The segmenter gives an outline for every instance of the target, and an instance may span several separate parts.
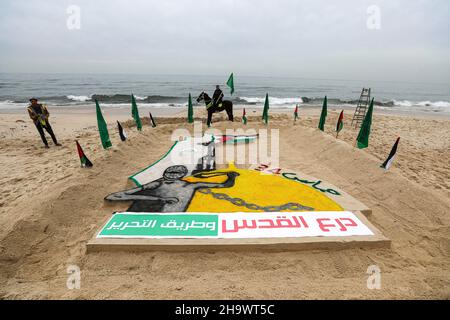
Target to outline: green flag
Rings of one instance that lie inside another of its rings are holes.
[[[142,129],[142,124],[139,115],[138,109],[134,95],[133,94],[131,95],[132,101],[132,116],[136,122],[137,128],[140,132]]]
[[[269,102],[268,93],[266,93],[265,101],[264,106],[262,118],[266,125],[268,122],[268,116],[269,106]]]
[[[107,125],[103,117],[99,104],[97,100],[95,100],[96,106],[96,111],[98,127],[102,145],[104,149],[106,149],[112,146],[112,144],[110,140],[107,128]]]
[[[322,109],[319,123],[318,128],[322,131],[324,131],[324,127],[327,115],[327,97],[326,95],[323,102],[323,106]]]
[[[372,120],[374,98],[372,98],[369,108],[366,114],[359,132],[357,139],[357,147],[360,149],[368,147],[369,143],[369,138]]]
[[[189,92],[188,105],[188,123],[192,123],[194,121],[193,116],[193,111],[192,98],[190,93]]]
[[[234,92],[234,84],[233,73],[231,73],[231,76],[230,74],[229,78],[226,83],[228,87],[229,87],[231,91],[231,96]]]

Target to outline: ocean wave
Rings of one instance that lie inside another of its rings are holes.
[[[407,100],[400,100],[402,101],[393,100],[393,104],[396,106],[405,107],[411,107],[416,106],[425,107],[444,108],[450,108],[450,102],[442,101],[438,101],[434,102],[428,101],[412,102]]]
[[[91,96],[87,96],[81,95],[82,96],[71,95],[67,95],[69,96],[65,96],[70,100],[71,100],[79,102],[85,102],[91,100]]]
[[[406,107],[410,107],[414,104],[413,103],[407,100],[397,101],[398,100],[393,100],[393,105],[396,106]]]
[[[298,97],[299,98],[286,98],[270,97],[269,95],[269,104],[276,105],[292,104],[296,104],[303,103],[303,102],[302,98]],[[265,97],[239,97],[238,99],[249,104],[260,104],[265,102]]]
[[[187,102],[187,97],[167,96],[159,95],[155,95],[141,96],[135,95],[136,100],[147,103],[163,103],[178,102],[186,100]],[[91,98],[93,100],[98,100],[99,102],[110,103],[131,103],[131,95],[127,94],[123,94],[105,95],[94,94]]]
[[[139,109],[144,108],[183,108],[187,107],[187,102],[185,103],[139,103],[138,105]],[[130,108],[130,104],[128,103],[102,103],[101,106],[103,107],[124,108]],[[194,106],[196,106],[195,103]]]
[[[41,103],[58,106],[67,106],[92,105],[95,99],[99,101],[102,105],[120,107],[131,104],[131,94],[92,94],[88,95],[82,94],[72,94],[61,96],[45,96],[37,97]],[[446,112],[450,110],[450,102],[446,101],[413,101],[404,99],[381,101],[375,100],[374,104],[379,108],[388,109],[392,108],[409,110],[414,109],[425,111],[429,110],[439,112],[441,111]],[[187,105],[188,96],[154,95],[144,95],[140,94],[135,96],[139,106],[160,107],[181,107]],[[322,105],[323,101],[323,97],[306,97],[302,96],[296,97],[273,97],[269,96],[269,102],[272,108],[276,108],[291,107],[297,104],[316,107]],[[246,105],[260,107],[264,106],[265,96],[236,96],[230,98],[226,97],[225,100],[230,100],[236,105]],[[0,97],[0,108],[7,108],[22,107],[29,103],[28,97],[17,97],[5,95]],[[348,106],[353,107],[357,105],[358,99],[332,98],[328,97],[328,105]],[[195,106],[204,106],[203,102],[197,103],[195,97],[193,97],[193,102]]]
[[[418,105],[423,106],[429,107],[446,108],[450,108],[450,102],[442,101],[433,102],[427,101],[422,101],[424,102],[419,102]]]

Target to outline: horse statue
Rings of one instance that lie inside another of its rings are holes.
[[[207,93],[203,92],[202,92],[197,99],[197,103],[203,100],[205,103],[208,114],[207,123],[208,127],[209,127],[212,121],[212,114],[215,113],[225,110],[228,116],[228,121],[233,121],[233,105],[232,101],[227,100],[223,100],[218,106],[214,106],[213,103],[212,99],[209,97]]]

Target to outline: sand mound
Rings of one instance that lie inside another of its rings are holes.
[[[110,192],[123,189],[128,185],[127,177],[159,158],[171,146],[170,136],[173,130],[181,125],[191,128],[182,118],[157,119],[158,126],[154,128],[146,127],[141,134],[130,127],[132,123],[125,123],[130,140],[123,144],[111,128],[113,149],[102,151],[95,128],[78,132],[77,136],[94,165],[92,169],[80,169],[72,137],[63,139],[64,148],[52,148],[48,151],[32,146],[30,139],[22,138],[20,143],[12,139],[2,142],[1,148],[8,156],[1,158],[5,166],[14,170],[1,178],[2,190],[0,221],[3,227],[0,233],[0,298],[143,298],[152,299],[181,298],[200,299],[219,298],[289,298],[450,298],[450,278],[449,267],[450,201],[444,193],[425,184],[421,185],[411,180],[401,167],[386,172],[379,168],[380,159],[316,129],[306,127],[308,119],[293,127],[291,117],[284,115],[274,115],[268,128],[280,128],[280,146],[281,166],[301,171],[326,180],[343,189],[373,209],[371,222],[392,240],[392,249],[353,249],[338,251],[261,252],[179,253],[154,252],[142,253],[86,253],[86,243],[98,228],[113,211],[125,209],[128,204],[116,204],[109,206],[103,202],[103,197]],[[382,270],[382,290],[367,290],[366,283],[368,266],[377,264]],[[66,289],[67,266],[77,264],[81,270],[81,290]],[[232,123],[221,121],[214,124],[220,129],[243,127],[239,122]],[[260,128],[259,117],[250,115],[248,128]]]

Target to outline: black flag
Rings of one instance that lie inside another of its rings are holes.
[[[119,133],[121,141],[126,141],[127,137],[127,136],[121,125],[119,121],[117,121]]]
[[[385,161],[385,162],[380,166],[386,170],[388,170],[392,163],[394,158],[397,151],[398,145],[400,138],[401,137],[398,137],[395,143],[392,148],[388,157]]]
[[[151,125],[152,127],[156,127],[156,124],[152,116],[151,112],[149,112],[150,119]]]

